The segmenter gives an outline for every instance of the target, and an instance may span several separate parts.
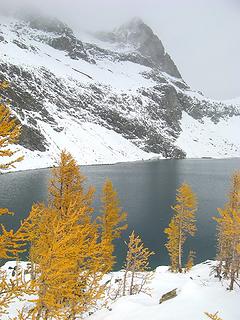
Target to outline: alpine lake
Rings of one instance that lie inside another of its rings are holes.
[[[103,165],[81,166],[81,170],[87,177],[87,184],[95,185],[96,191],[94,203],[95,212],[100,213],[100,197],[102,185],[107,177],[111,179],[118,192],[122,208],[128,212],[128,229],[124,231],[122,239],[116,241],[116,252],[117,260],[116,269],[122,268],[126,252],[126,240],[133,229],[140,236],[148,248],[156,253],[151,259],[151,267],[153,268],[159,265],[166,265],[170,262],[165,248],[166,238],[164,230],[168,225],[173,213],[171,206],[175,204],[176,190],[183,182],[189,183],[198,197],[197,226],[197,232],[195,237],[188,238],[184,247],[185,256],[192,248],[196,253],[195,263],[215,258],[216,252],[216,224],[212,217],[218,215],[217,208],[221,208],[227,200],[227,196],[231,185],[231,177],[235,170],[240,170],[240,158],[232,159],[197,159],[142,161],[129,163],[122,163],[111,165]],[[7,208],[16,214],[12,216],[3,216],[0,221],[9,229],[16,229],[24,218],[28,215],[33,203],[47,201],[48,196],[47,192],[49,179],[51,175],[51,169],[39,169],[35,170],[22,171],[0,175],[0,207]],[[27,258],[27,253],[22,258]]]

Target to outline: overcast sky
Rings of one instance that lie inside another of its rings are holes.
[[[240,0],[85,0],[41,0],[37,5],[35,0],[0,0],[0,3],[6,1],[15,1],[19,3],[32,2],[51,14],[53,13],[66,19],[80,28],[95,30],[110,30],[136,16],[142,18],[145,23],[149,25],[162,41],[165,47],[177,65],[185,81],[194,89],[199,90],[210,97],[218,99],[230,99],[240,96]]]

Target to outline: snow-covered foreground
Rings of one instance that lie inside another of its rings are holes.
[[[218,311],[222,318],[228,320],[236,320],[240,319],[240,310],[238,307],[238,303],[240,296],[240,290],[236,290],[232,292],[227,291],[227,282],[219,282],[211,273],[214,262],[207,261],[195,266],[188,274],[177,274],[169,272],[167,267],[161,266],[156,269],[153,279],[149,286],[152,289],[151,296],[144,294],[122,297],[112,305],[112,311],[102,310],[91,316],[88,320],[168,320],[202,320],[207,319],[203,312],[214,313]],[[178,296],[159,305],[159,300],[163,294],[167,293],[177,287]]]
[[[207,261],[195,266],[190,272],[183,274],[175,274],[168,271],[168,267],[162,266],[157,268],[151,281],[148,286],[151,290],[151,296],[143,293],[136,295],[122,297],[110,304],[108,308],[100,310],[86,318],[90,320],[202,320],[207,319],[203,312],[214,313],[218,311],[222,319],[227,320],[240,320],[240,310],[238,306],[240,295],[240,289],[236,289],[231,292],[227,290],[227,282],[221,282],[212,275],[212,268],[214,265],[214,261]],[[9,309],[9,317],[16,315],[16,310],[21,308],[29,302],[19,300],[14,302]],[[167,293],[176,288],[178,296],[159,305],[159,300],[163,294]],[[112,283],[117,279],[122,278],[122,271],[115,272],[108,276],[112,278]],[[8,270],[9,266],[14,266],[14,262],[8,263],[2,268]],[[2,316],[1,320],[8,320],[8,316]]]

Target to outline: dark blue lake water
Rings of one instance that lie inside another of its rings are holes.
[[[199,208],[197,214],[197,223],[198,231],[195,237],[186,242],[186,253],[190,248],[195,250],[197,254],[196,262],[215,257],[215,231],[216,225],[211,216],[217,215],[216,208],[224,205],[230,185],[230,178],[235,170],[240,170],[240,159],[217,160],[209,159],[200,160],[165,160],[94,166],[82,166],[81,169],[88,178],[88,183],[93,184],[97,190],[94,205],[97,211],[99,207],[99,196],[103,182],[108,177],[112,180],[119,193],[122,206],[128,213],[128,221],[129,229],[124,234],[124,240],[133,229],[139,234],[147,246],[157,254],[151,260],[152,267],[168,264],[168,256],[164,246],[166,239],[163,230],[168,224],[172,214],[171,206],[175,201],[176,189],[185,181],[192,186],[193,191],[197,193],[199,202]],[[34,202],[45,201],[47,197],[47,188],[51,170],[45,169],[34,170],[0,175],[0,207],[6,207],[15,212],[15,216],[0,218],[9,228],[16,228],[21,220],[28,214]],[[118,259],[118,268],[120,268],[125,254],[125,246],[122,240],[117,242],[116,252]]]

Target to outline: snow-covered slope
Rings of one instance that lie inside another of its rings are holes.
[[[181,122],[182,131],[176,141],[176,144],[187,153],[187,157],[196,158],[201,156],[206,157],[224,158],[240,156],[240,121],[239,117],[227,117],[219,120],[217,125],[207,117],[203,117],[200,122],[190,116],[184,111]]]
[[[236,131],[240,125],[240,104],[237,100],[224,103],[205,98],[202,94],[191,90],[183,80],[176,66],[164,48],[162,43],[149,27],[137,18],[109,33],[87,34],[77,30],[74,31],[58,20],[44,17],[29,16],[15,18],[0,15],[0,80],[9,80],[11,88],[2,94],[23,125],[20,147],[25,155],[25,160],[17,169],[51,166],[62,148],[67,148],[80,163],[109,163],[145,159],[157,156],[167,158],[214,156],[219,157],[240,156],[240,146]]]
[[[185,274],[178,274],[169,272],[167,266],[160,266],[154,271],[152,279],[148,284],[148,294],[142,293],[135,295],[122,297],[115,300],[107,299],[108,308],[103,308],[95,312],[93,315],[84,317],[84,319],[93,320],[175,320],[208,320],[204,313],[207,312],[214,314],[218,311],[221,318],[228,320],[238,320],[240,317],[240,310],[238,307],[239,295],[240,291],[237,285],[233,291],[227,290],[228,282],[224,280],[220,281],[212,274],[212,268],[216,263],[212,261],[207,261],[193,267],[191,271]],[[4,320],[17,316],[17,310],[23,309],[28,310],[32,305],[31,301],[35,298],[26,296],[16,300],[11,304],[8,310],[9,314],[1,317]],[[112,285],[116,287],[118,286],[123,276],[123,272],[119,271],[106,275],[106,281],[111,280]],[[160,297],[168,292],[177,288],[177,297],[159,304]],[[7,262],[1,269],[7,272],[8,276],[12,278],[12,271],[16,264],[13,262]],[[21,267],[28,270],[27,263],[21,262]],[[107,292],[110,292],[107,286]]]
[[[90,317],[89,320],[156,320],[208,320],[204,313],[207,312],[214,314],[218,311],[222,319],[233,320],[239,319],[240,315],[239,307],[237,309],[237,302],[239,298],[239,288],[232,292],[227,291],[227,283],[221,282],[211,274],[211,267],[215,262],[207,261],[197,265],[187,274],[175,274],[168,271],[168,267],[158,267],[151,282],[148,286],[151,290],[151,295],[141,294],[123,297],[111,305],[111,311],[107,310],[103,310]],[[159,305],[159,301],[162,295],[177,288],[178,296]]]

